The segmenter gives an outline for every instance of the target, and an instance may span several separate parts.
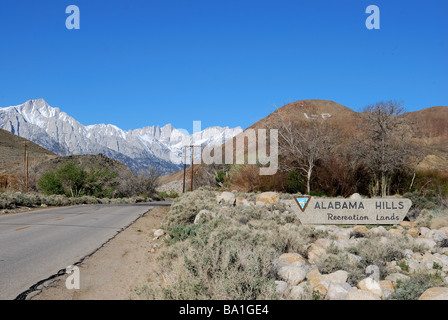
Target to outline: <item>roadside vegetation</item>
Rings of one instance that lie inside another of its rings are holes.
[[[154,199],[160,199],[156,191],[158,184],[158,173],[151,168],[146,172],[136,175],[131,172],[119,172],[104,168],[91,166],[86,169],[69,160],[62,163],[52,170],[45,172],[40,178],[36,184],[30,184],[30,192],[12,191],[0,191],[0,209],[14,209],[19,207],[62,206],[84,204],[132,203],[138,202],[151,201]]]
[[[191,193],[184,194],[174,200],[170,211],[163,221],[162,226],[166,233],[164,249],[159,252],[157,269],[149,275],[150,281],[136,288],[135,292],[143,299],[285,299],[328,299],[323,288],[314,289],[307,277],[302,284],[303,288],[299,297],[293,295],[294,290],[282,292],[278,290],[279,272],[275,261],[284,253],[295,253],[305,258],[308,272],[317,268],[322,276],[343,271],[348,273],[347,284],[354,289],[366,276],[366,268],[371,265],[378,266],[378,278],[394,285],[394,291],[389,292],[381,299],[417,299],[427,288],[447,286],[448,259],[442,257],[448,253],[448,243],[442,242],[431,248],[411,235],[414,230],[426,226],[441,228],[448,227],[448,210],[439,208],[432,210],[422,209],[422,215],[429,214],[423,224],[410,228],[399,226],[367,226],[357,229],[352,226],[304,226],[290,208],[291,195],[279,193],[279,201],[271,205],[236,205],[217,203],[215,188],[201,188]],[[235,196],[254,202],[260,193],[244,193],[234,191]],[[440,262],[431,262],[431,266],[422,267],[416,259],[428,255]],[[398,273],[402,274],[400,280],[390,280]]]

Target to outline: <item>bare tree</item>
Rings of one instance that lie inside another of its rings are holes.
[[[281,156],[284,158],[283,165],[287,170],[292,170],[296,169],[300,171],[305,175],[307,183],[307,193],[309,194],[311,190],[311,180],[314,169],[318,162],[327,159],[330,155],[332,150],[336,145],[336,141],[337,133],[324,118],[319,117],[313,118],[305,118],[302,122],[292,121],[288,115],[282,115],[279,108],[276,112],[279,122],[279,148]],[[303,110],[309,113],[311,110]],[[312,109],[310,114],[314,114]]]
[[[395,170],[408,167],[411,159],[417,155],[418,148],[412,142],[412,130],[405,117],[400,116],[404,111],[402,103],[394,101],[382,101],[375,104],[366,106],[361,115],[362,120],[361,125],[361,129],[364,133],[359,143],[359,147],[357,151],[367,168],[371,171],[373,178],[373,183],[371,187],[371,195],[375,197],[378,193],[383,197],[389,193],[391,175]]]

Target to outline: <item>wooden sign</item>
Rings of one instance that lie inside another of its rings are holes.
[[[383,198],[359,199],[325,198],[315,198],[308,196],[302,196],[294,198],[293,210],[298,216],[302,224],[360,224],[364,225],[369,224],[397,224],[404,219],[412,204],[412,200],[400,198],[387,199]]]

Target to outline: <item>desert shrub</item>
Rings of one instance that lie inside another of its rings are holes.
[[[174,245],[172,249],[178,251],[178,257],[173,263],[171,271],[174,275],[174,280],[172,284],[163,289],[162,298],[167,299],[269,299],[275,298],[275,288],[271,273],[271,263],[276,254],[274,249],[254,244],[262,240],[263,235],[246,232],[242,234],[235,233],[236,229],[230,230],[217,226],[217,228],[208,231],[198,228],[196,235],[187,239],[189,246],[181,246],[182,251]],[[241,239],[247,240],[246,245]],[[209,237],[203,238],[207,233]]]
[[[349,274],[347,281],[351,286],[356,286],[359,281],[365,278],[365,266],[362,262],[354,263],[349,257],[349,252],[340,251],[334,248],[333,252],[328,253],[322,256],[316,261],[316,265],[322,274],[329,274],[339,270],[343,270],[348,272]]]
[[[408,198],[412,201],[412,205],[411,209],[415,209],[419,211],[426,209],[431,210],[436,209],[437,205],[436,204],[436,200],[434,196],[435,195],[425,195],[418,191],[413,191],[415,192],[408,192],[403,195],[404,198]]]
[[[415,242],[410,240],[404,236],[394,236],[384,241],[382,237],[374,237],[367,239],[360,239],[356,245],[349,247],[347,251],[362,257],[362,264],[366,267],[369,265],[377,265],[380,270],[380,275],[383,279],[387,274],[386,262],[397,261],[405,258],[404,250],[409,249],[415,252],[424,252],[427,248],[420,244],[415,244]]]
[[[169,193],[165,191],[162,191],[158,192],[158,197],[161,199],[171,199],[178,198],[179,196],[179,195],[176,191],[172,190]]]
[[[417,217],[417,218],[415,221],[416,224],[421,227],[427,227],[429,228],[434,217],[434,215],[432,211],[427,209],[422,209],[424,210],[421,210]]]
[[[195,236],[196,232],[196,229],[200,226],[198,225],[174,225],[176,226],[169,227],[168,226],[167,231],[170,237],[164,239],[169,244],[173,244],[180,241],[184,241],[185,240],[191,236]]]
[[[214,201],[215,195],[211,188],[201,188],[193,192],[185,193],[181,197],[174,199],[170,212],[164,219],[162,223],[162,227],[171,227],[177,225],[185,225],[193,223],[195,217],[199,212],[200,210],[205,209],[215,211],[219,210],[219,205]]]
[[[137,292],[150,299],[274,299],[278,297],[275,291],[275,276],[272,265],[273,260],[285,252],[297,252],[305,256],[308,244],[320,237],[327,237],[328,233],[319,231],[309,226],[302,226],[294,214],[277,215],[265,207],[243,207],[223,206],[216,204],[214,190],[202,188],[190,193],[184,194],[174,201],[170,211],[163,222],[170,236],[166,241],[170,244],[159,258],[159,269],[151,278],[162,279],[162,283],[156,282],[150,285],[138,287]],[[215,212],[218,216],[205,218],[199,224],[193,225],[194,216],[203,208]]]
[[[420,273],[416,274],[412,274],[408,280],[402,281],[398,281],[395,290],[389,298],[391,300],[416,300],[428,289],[432,287],[438,287],[445,286],[446,282],[439,272],[434,273],[436,274],[426,274]]]
[[[42,198],[39,194],[35,193],[10,192],[9,192],[5,192],[0,194],[0,208],[7,209],[12,209],[23,206],[28,207],[39,206],[42,202]]]

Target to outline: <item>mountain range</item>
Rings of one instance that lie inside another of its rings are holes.
[[[65,155],[102,154],[125,164],[136,173],[147,169],[150,165],[163,174],[173,172],[183,167],[183,150],[185,145],[221,145],[243,131],[241,127],[234,128],[224,127],[210,127],[190,134],[169,124],[162,127],[156,126],[150,126],[138,129],[125,131],[111,124],[84,125],[58,108],[51,107],[44,99],[32,99],[20,105],[0,108],[0,128],[31,141],[56,154]],[[186,161],[189,162],[188,154]]]

